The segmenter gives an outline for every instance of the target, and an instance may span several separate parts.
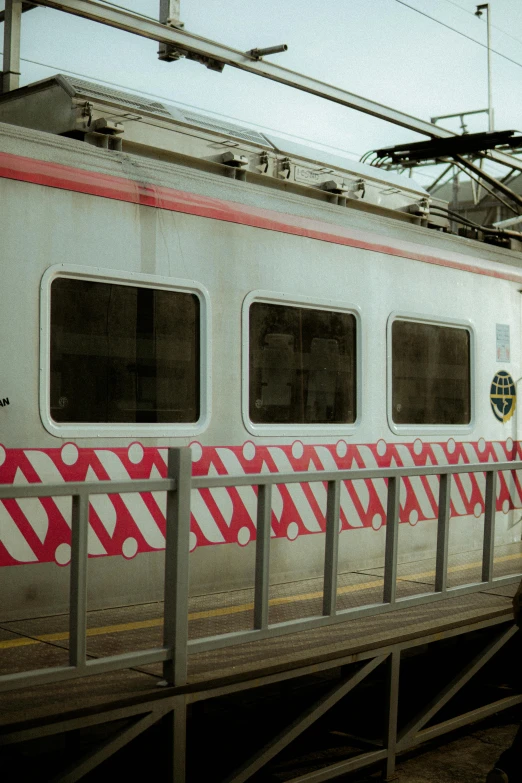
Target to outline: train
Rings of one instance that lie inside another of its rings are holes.
[[[166,474],[167,448],[190,445],[194,476],[512,461],[521,457],[517,392],[521,377],[522,244],[514,237],[492,245],[452,233],[443,209],[431,210],[432,198],[414,179],[190,110],[60,74],[0,96],[0,241],[2,265],[0,296],[0,485],[158,478]],[[165,497],[160,493],[91,496],[89,516],[89,609],[143,603],[161,598],[165,535]],[[71,501],[65,498],[0,500],[0,621],[67,611],[70,550]],[[245,486],[193,491],[190,545],[191,590],[194,595],[245,588],[253,583],[255,551],[256,490]],[[323,569],[326,488],[322,481],[275,487],[272,506],[271,581],[281,583],[320,575]],[[338,567],[343,571],[377,567],[384,561],[386,481],[380,479],[342,484]],[[431,476],[405,479],[400,492],[400,562],[420,560],[434,554],[439,480]],[[482,547],[485,478],[478,474],[457,476],[452,484],[450,552],[468,552]],[[500,474],[497,493],[496,544],[521,541],[522,492],[516,472]]]

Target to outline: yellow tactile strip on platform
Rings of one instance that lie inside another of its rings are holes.
[[[477,558],[477,552],[450,556],[448,568],[448,587],[480,581],[481,576],[482,560]],[[411,581],[433,585],[435,581],[435,557],[419,562],[403,563],[398,566],[398,581]],[[494,578],[505,576],[521,571],[522,561],[522,554],[519,543],[501,548],[505,553],[499,554],[495,557],[494,566]],[[384,566],[372,569],[361,569],[360,573],[372,576],[382,576],[384,572]],[[511,551],[514,547],[518,551]]]
[[[95,655],[108,655],[131,650],[137,650],[161,643],[162,627],[162,605],[157,603],[138,606],[89,612],[87,633],[88,653]],[[235,593],[201,597],[191,601],[191,605],[208,606],[190,612],[189,617],[190,638],[195,638],[218,633],[227,633],[251,628],[253,623],[253,591],[242,590]],[[8,638],[0,640],[0,671],[5,670],[2,664],[2,652],[11,649],[46,644],[67,648],[69,639],[67,614],[53,617],[5,622],[1,627],[11,632]],[[270,610],[270,623],[321,614],[322,609],[322,579],[314,579],[271,587]],[[339,609],[382,601],[383,580],[359,574],[344,574],[339,576],[338,601]],[[419,585],[407,582],[398,584],[398,597],[422,592]]]
[[[453,611],[446,602],[400,610],[400,620],[396,612],[358,620],[348,620],[331,627],[312,630],[249,645],[237,645],[233,654],[229,649],[195,656],[190,670],[197,679],[204,678],[212,671],[214,676],[230,676],[230,660],[242,661],[233,664],[233,674],[263,664],[276,666],[288,660],[288,650],[292,650],[291,659],[301,661],[306,651],[313,657],[337,654],[339,649],[347,649],[355,638],[371,643],[375,629],[401,630],[431,623],[442,617],[452,619]],[[66,664],[69,640],[67,615],[0,624],[0,674]],[[113,655],[162,645],[163,632],[162,603],[88,612],[87,653],[93,657]],[[253,589],[190,598],[189,630],[191,639],[252,628],[253,618]],[[270,623],[321,614],[323,583],[322,577],[270,587]],[[342,574],[338,578],[338,609],[382,602],[383,572],[383,568]],[[434,578],[434,559],[399,565],[397,591],[398,598],[432,591]],[[494,603],[498,615],[509,610],[509,598],[517,587],[513,585],[506,588],[492,588],[481,594],[450,599],[459,612],[470,610],[475,618],[483,609],[487,614]],[[464,582],[480,579],[480,551],[449,557],[448,575],[463,575]],[[522,559],[521,542],[497,548],[495,571],[504,573],[519,569]],[[160,675],[160,665],[146,668],[151,673]]]
[[[89,653],[96,656],[141,649],[161,643],[163,621],[161,603],[89,612],[87,635]],[[244,589],[236,591],[192,598],[190,602],[189,625],[191,638],[252,628],[253,612],[253,590]],[[67,648],[69,639],[67,615],[53,617],[4,623],[0,627],[11,633],[7,638],[0,637],[0,671],[11,671],[12,662],[6,661],[2,652],[10,649],[48,645]],[[272,586],[270,590],[270,623],[321,614],[323,579],[319,578]],[[338,580],[338,608],[342,609],[382,601],[383,569],[378,568],[359,573],[340,574]],[[397,586],[398,597],[430,591],[434,581],[434,559],[400,565]],[[469,555],[451,557],[447,574],[466,574],[463,581],[468,582],[479,578],[480,561],[476,559],[476,553],[472,553],[473,561]],[[495,570],[504,567],[508,573],[522,560],[522,551],[508,552],[512,548],[520,549],[521,545],[517,544],[502,548],[509,554],[500,554],[495,561]]]

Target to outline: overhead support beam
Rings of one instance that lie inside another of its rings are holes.
[[[36,6],[31,2],[22,2],[22,13],[34,9]],[[5,4],[6,6],[6,10],[4,10],[0,11],[0,23],[4,22],[6,18],[7,2]]]
[[[184,24],[181,20],[181,15],[180,0],[160,0],[159,9],[159,22],[169,27],[180,29],[184,28]],[[159,42],[158,59],[165,61],[175,61],[181,58],[182,54],[173,47],[164,43]]]
[[[103,4],[94,0],[36,0],[37,5],[63,11],[165,44],[217,70],[226,65],[245,71],[326,99],[433,138],[447,138],[457,135],[451,131],[320,81],[255,57],[249,54],[201,37],[184,30],[162,24],[126,10]]]
[[[493,150],[481,155],[481,157],[506,166],[518,171],[522,172],[522,160],[506,153],[501,152],[497,150]]]

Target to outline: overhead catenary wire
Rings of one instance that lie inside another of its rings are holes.
[[[351,150],[344,149],[335,145],[331,145],[324,142],[283,131],[270,128],[258,123],[245,121],[235,117],[211,110],[203,110],[217,117],[221,117],[259,129],[283,134],[287,137],[305,141],[312,144],[320,149],[331,150],[358,158],[359,154]],[[110,85],[169,102],[174,102],[170,97],[135,88],[94,77],[87,77],[83,74],[66,69],[56,69],[68,73],[85,78],[92,78],[100,83]],[[128,10],[126,6],[109,0],[102,0],[105,5]],[[26,58],[21,58],[25,61],[51,69],[57,67]],[[201,111],[201,107],[179,101],[178,105]],[[402,0],[395,1],[415,11],[419,10]],[[418,12],[434,21],[439,22],[439,20],[420,11]],[[144,18],[152,20],[155,18],[142,13],[138,14]],[[472,41],[484,47],[482,43],[470,37]],[[373,161],[373,165],[382,166],[382,162]],[[455,32],[464,35],[448,25],[444,25]],[[522,63],[512,62],[522,67]],[[501,53],[497,52],[500,56],[505,57]],[[429,177],[421,174],[420,176]]]
[[[444,0],[444,2],[448,3],[459,9],[470,16],[475,17],[476,13],[462,6],[454,0]],[[522,44],[522,40],[513,35],[497,25],[492,24],[493,29],[498,31],[504,35],[521,44]]]
[[[462,32],[442,21],[410,5],[403,0],[394,0],[397,2],[443,26],[485,48],[488,48],[485,44]],[[106,5],[121,9],[121,10],[130,11],[129,7],[107,0],[100,0]],[[145,19],[153,21],[158,21],[155,17],[134,10],[131,12]],[[496,25],[493,25],[494,28],[521,44],[522,41]],[[498,55],[522,68],[522,64],[495,50],[490,50]],[[472,16],[476,15],[464,8],[452,0],[444,0]]]
[[[130,12],[142,18],[153,21],[157,22],[159,20],[156,18],[138,11],[132,10],[126,6],[113,2],[109,0],[100,0],[105,5],[111,6],[125,11]]]
[[[485,45],[469,36],[468,36],[443,22],[409,5],[401,0],[395,0],[398,2],[425,16],[471,40],[480,45],[485,46]],[[107,0],[100,0],[103,4],[127,11],[130,11],[134,14],[150,21],[157,21],[157,18],[139,11],[131,10],[126,6]],[[492,25],[492,27],[508,37],[521,44],[522,40],[513,35],[497,25]],[[465,8],[453,0],[443,0],[471,16],[475,16],[475,13]],[[507,59],[508,57],[498,52],[494,52]],[[522,65],[519,62],[514,64]]]
[[[394,0],[394,2],[406,7],[415,12],[455,33],[480,46],[485,49],[488,49],[487,45],[467,34],[462,32],[442,21],[416,8],[403,0]],[[522,68],[522,63],[519,62],[503,54],[497,50],[490,47],[490,51],[500,57]]]

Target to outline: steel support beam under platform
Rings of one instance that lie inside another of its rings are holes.
[[[215,778],[223,783],[244,783],[261,770],[292,742],[348,696],[381,666],[386,667],[384,681],[386,710],[381,743],[360,738],[361,753],[292,778],[292,783],[318,783],[370,766],[380,765],[384,780],[396,780],[395,767],[397,755],[428,740],[522,703],[522,695],[515,694],[472,709],[435,724],[427,725],[435,716],[517,633],[517,627],[501,617],[442,632],[429,634],[396,644],[391,644],[353,656],[339,655],[314,665],[287,669],[263,676],[245,676],[240,682],[188,685],[183,688],[160,688],[152,697],[128,699],[126,703],[104,705],[97,710],[81,710],[34,725],[5,727],[0,734],[0,747],[102,725],[107,725],[108,737],[53,779],[52,783],[73,783],[95,769],[138,736],[161,721],[164,725],[166,741],[162,745],[164,777],[158,780],[194,783],[195,779],[186,769],[187,708],[191,705],[241,692],[251,698],[257,689],[277,683],[301,683],[307,675],[340,669],[341,675],[334,686],[315,699],[281,730],[234,770]],[[418,713],[398,721],[401,698],[401,674],[404,654],[418,647],[458,637],[465,642],[467,634],[488,631],[489,638],[474,659],[466,664]],[[126,724],[111,731],[109,725],[126,720]]]

